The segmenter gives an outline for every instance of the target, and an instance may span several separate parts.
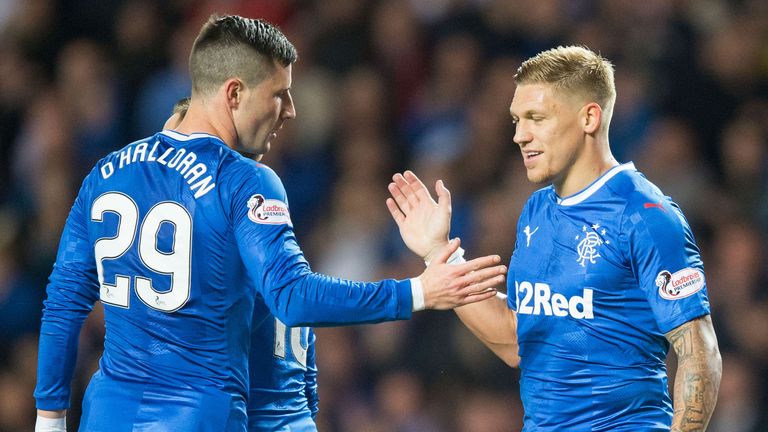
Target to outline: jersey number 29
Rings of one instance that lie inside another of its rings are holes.
[[[94,249],[100,288],[100,298],[103,303],[125,308],[129,307],[131,278],[135,279],[135,290],[140,300],[151,308],[165,312],[173,312],[182,307],[189,299],[191,279],[192,218],[188,211],[180,204],[170,201],[161,202],[153,206],[145,216],[139,229],[139,213],[138,206],[129,196],[116,192],[108,192],[100,196],[95,200],[91,209],[91,221],[102,222],[104,213],[115,213],[119,218],[117,234],[115,237],[98,239],[94,245]],[[116,275],[114,285],[104,281],[103,261],[119,259],[132,247],[138,232],[138,255],[144,265],[154,272],[170,276],[171,285],[169,290],[160,292],[153,287],[151,278],[139,275]],[[168,252],[159,251],[157,243],[159,231],[163,223],[171,223],[174,228],[172,251]]]

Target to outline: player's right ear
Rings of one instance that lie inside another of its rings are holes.
[[[583,128],[584,132],[588,134],[594,134],[600,127],[602,120],[602,108],[596,103],[592,102],[583,107],[580,114],[582,118]]]

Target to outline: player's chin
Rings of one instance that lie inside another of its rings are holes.
[[[268,137],[267,139],[254,144],[251,149],[251,153],[255,155],[263,155],[267,153],[270,149],[271,147],[271,141]]]
[[[546,183],[550,181],[551,177],[546,173],[539,170],[533,169],[528,169],[527,172],[527,177],[530,182],[538,184],[541,183]]]
[[[256,156],[262,156],[269,151],[270,146],[270,142],[257,142],[245,143],[241,142],[239,148],[235,149],[241,152],[248,154],[252,158]]]

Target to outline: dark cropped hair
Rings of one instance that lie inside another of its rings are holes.
[[[220,16],[213,14],[203,26],[192,47],[189,63],[193,92],[204,94],[212,93],[229,78],[238,77],[250,85],[254,85],[266,78],[273,69],[275,61],[285,67],[295,62],[298,56],[295,47],[277,27],[263,20],[246,18],[234,15]]]

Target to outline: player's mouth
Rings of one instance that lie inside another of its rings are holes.
[[[538,151],[524,151],[523,154],[524,163],[527,168],[532,168],[537,162],[543,153]]]
[[[273,129],[269,135],[269,141],[272,141],[276,139],[278,135],[278,133],[282,128],[284,123],[280,122],[275,129]]]

